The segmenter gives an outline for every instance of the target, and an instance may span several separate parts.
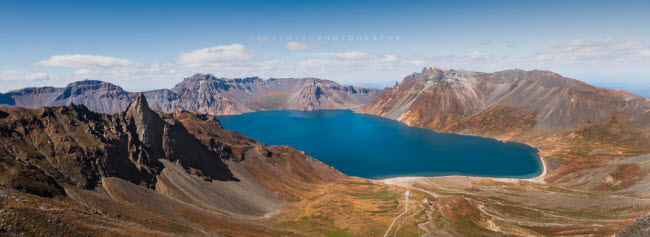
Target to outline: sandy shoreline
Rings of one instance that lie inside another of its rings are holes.
[[[472,176],[458,175],[436,176],[410,176],[394,177],[381,179],[377,179],[374,181],[379,181],[390,185],[394,185],[406,187],[406,183],[414,182],[420,180],[435,178],[451,178],[449,177],[476,179],[491,179],[496,181],[501,182],[515,183],[521,181],[525,181],[537,183],[545,183],[544,178],[547,173],[547,166],[544,158],[540,156],[540,159],[542,163],[543,170],[541,174],[536,177],[530,178],[502,178],[482,176]]]

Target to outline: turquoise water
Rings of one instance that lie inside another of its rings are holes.
[[[435,132],[431,130],[411,127],[400,122],[372,115],[357,114],[348,110],[286,111],[267,111],[218,117],[226,129],[233,130],[270,145],[290,145],[333,167],[348,175],[370,178],[380,178],[400,176],[428,176],[459,175],[526,178],[539,175],[542,171],[542,165],[536,149],[522,143],[503,142],[493,139],[471,136]]]

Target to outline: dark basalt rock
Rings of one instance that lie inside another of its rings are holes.
[[[53,197],[59,195],[64,195],[65,191],[62,186],[57,183],[55,179],[49,176],[39,168],[33,166],[29,166],[13,175],[11,179],[11,187],[17,190],[36,195],[43,197]]]

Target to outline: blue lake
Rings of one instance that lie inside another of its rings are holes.
[[[369,178],[380,178],[400,176],[428,176],[459,175],[526,178],[539,175],[542,171],[542,164],[536,149],[525,144],[509,142],[503,142],[493,139],[479,137],[436,132],[432,130],[410,127],[400,122],[372,115],[358,114],[348,110],[335,110],[301,111],[283,110],[285,111],[267,111],[228,116],[218,116],[222,124],[226,128],[243,134],[270,145],[290,145],[333,167],[348,175]]]

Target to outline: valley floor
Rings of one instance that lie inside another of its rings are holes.
[[[572,188],[543,181],[543,176],[532,179],[510,179],[460,176],[440,177],[401,177],[378,180],[370,180],[357,178],[325,186],[308,198],[287,208],[277,223],[284,228],[294,229],[308,235],[341,236],[423,236],[579,236],[613,236],[637,218],[650,212],[650,197],[643,186],[649,182],[642,182],[628,188],[615,191],[594,191]],[[645,166],[650,165],[650,155],[612,160],[609,164],[614,167],[623,162],[632,162]],[[609,175],[610,170],[606,167],[590,172],[589,177],[596,179]],[[408,199],[404,198],[406,191],[412,192]]]
[[[642,180],[632,186],[614,191],[585,190],[544,182],[545,176],[529,179],[512,179],[458,176],[435,177],[401,177],[378,180],[355,178],[323,187],[310,197],[287,208],[278,220],[280,227],[294,229],[308,235],[343,236],[438,236],[613,236],[640,216],[650,213],[650,196],[647,192],[650,175],[646,172]],[[623,163],[633,163],[644,168],[650,167],[650,155],[613,159],[601,168],[592,170],[576,179],[593,179],[595,183],[610,176],[611,171]],[[404,195],[407,191],[412,192],[407,200]]]
[[[428,218],[421,226],[431,233],[470,236],[486,236],[503,235],[526,236],[589,235],[612,235],[639,216],[650,212],[650,197],[631,194],[596,192],[588,192],[566,188],[555,185],[537,183],[523,180],[514,182],[488,178],[451,176],[429,178],[421,177],[384,179],[382,182],[429,194],[430,209],[426,210]]]

